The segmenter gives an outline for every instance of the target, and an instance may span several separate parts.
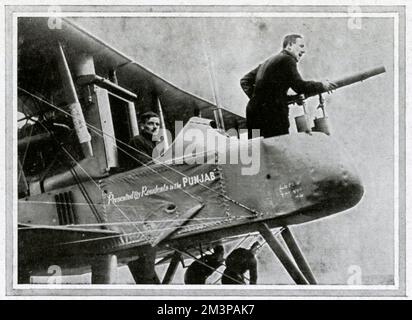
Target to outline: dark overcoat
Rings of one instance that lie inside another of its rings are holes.
[[[287,51],[283,50],[282,52],[269,58],[263,63],[243,77],[240,82],[243,89],[250,99],[246,111],[247,125],[248,129],[260,129],[260,136],[268,137],[285,134],[289,133],[289,113],[287,92],[290,87],[298,94],[308,94],[320,92],[323,90],[322,82],[308,81],[303,80],[297,69],[297,59]]]

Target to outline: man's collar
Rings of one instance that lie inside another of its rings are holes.
[[[291,53],[285,49],[284,48],[281,52],[290,56],[293,58],[294,58],[295,61],[298,62],[298,59]]]
[[[152,134],[145,132],[147,131],[143,131],[142,130],[141,135],[148,140],[152,141],[153,135],[150,135]]]

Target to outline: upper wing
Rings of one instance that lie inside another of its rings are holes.
[[[119,85],[131,91],[137,95],[136,106],[140,113],[154,108],[158,98],[161,103],[167,128],[174,132],[174,121],[179,120],[185,123],[192,117],[200,115],[214,120],[214,112],[216,105],[204,99],[178,88],[137,63],[131,58],[125,55],[83,29],[68,19],[62,19],[61,28],[50,28],[48,18],[44,17],[26,18],[22,17],[18,19],[19,49],[19,86],[29,91],[48,98],[48,92],[52,91],[57,92],[61,89],[57,66],[54,60],[55,52],[54,44],[61,43],[68,57],[69,65],[82,54],[88,54],[93,56],[97,75],[107,77],[111,71],[116,70],[117,77]],[[244,118],[224,108],[221,108],[226,128],[245,128]],[[48,106],[40,103],[19,103],[19,111],[28,114],[34,114],[47,110]],[[44,76],[47,72],[49,76]]]

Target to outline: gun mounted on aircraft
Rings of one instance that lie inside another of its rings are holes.
[[[305,132],[309,133],[312,131],[322,132],[328,135],[330,135],[325,109],[325,102],[322,94],[328,91],[324,91],[311,93],[312,94],[298,94],[290,96],[288,100],[288,104],[296,104],[302,106],[304,114],[295,118],[296,125],[298,132]],[[337,89],[359,82],[386,72],[385,67],[381,66],[369,70],[364,72],[358,73],[331,82],[336,85],[336,89]],[[308,124],[308,116],[306,110],[306,105],[305,100],[316,95],[320,96],[319,97],[319,104],[317,108],[322,110],[323,117],[317,118],[314,119],[314,127],[310,128]]]

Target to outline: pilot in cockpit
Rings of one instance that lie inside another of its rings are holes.
[[[160,122],[160,117],[155,113],[150,111],[141,115],[140,120],[140,135],[135,136],[131,139],[129,143],[128,154],[128,167],[132,168],[137,167],[149,162],[153,159],[153,152],[155,148],[157,143],[156,138],[159,134]]]

